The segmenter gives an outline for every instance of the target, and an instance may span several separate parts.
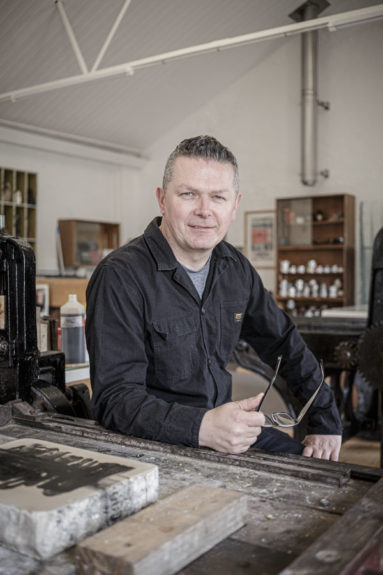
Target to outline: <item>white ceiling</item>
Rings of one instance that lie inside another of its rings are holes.
[[[132,76],[122,75],[26,97],[15,101],[0,101],[0,124],[10,126],[26,126],[66,134],[70,137],[97,140],[112,148],[123,148],[141,154],[164,133],[264,59],[285,39],[263,42],[187,58],[138,70]],[[98,68],[105,68],[145,57],[211,41],[291,24],[290,13],[302,4],[304,0],[132,0]],[[65,29],[55,0],[0,0],[0,94],[82,73]],[[123,5],[126,0],[61,0],[88,69],[92,67]],[[330,0],[331,5],[321,15],[333,14],[378,4],[379,0]]]

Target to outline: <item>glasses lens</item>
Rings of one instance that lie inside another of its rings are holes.
[[[263,427],[275,427],[275,423],[273,421],[271,417],[265,414],[264,415],[265,419],[265,423],[264,423]]]
[[[272,413],[272,418],[275,424],[282,427],[285,426],[290,426],[295,424],[295,420],[287,413],[283,412]]]

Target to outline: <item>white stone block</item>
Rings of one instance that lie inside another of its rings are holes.
[[[40,558],[47,558],[67,548],[104,527],[135,512],[156,500],[158,496],[158,466],[129,459],[107,455],[73,447],[29,438],[5,442],[0,447],[0,543],[12,549]]]

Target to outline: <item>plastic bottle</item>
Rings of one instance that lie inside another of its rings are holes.
[[[61,338],[62,340],[62,350],[65,354],[65,360],[66,364],[70,364],[85,363],[86,354],[84,320],[85,314],[85,308],[77,299],[77,294],[70,294],[68,300],[60,309]]]

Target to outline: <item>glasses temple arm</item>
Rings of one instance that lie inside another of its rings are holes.
[[[324,374],[323,363],[321,359],[320,364],[320,365],[322,376],[321,382],[315,392],[304,406],[298,416],[296,420],[297,423],[299,423],[307,412],[316,398],[320,391],[323,385],[324,381]]]
[[[278,374],[282,358],[281,354],[277,359],[277,363],[273,376],[268,385],[260,402],[255,411],[260,411],[260,409],[270,389],[273,385],[275,381]]]

